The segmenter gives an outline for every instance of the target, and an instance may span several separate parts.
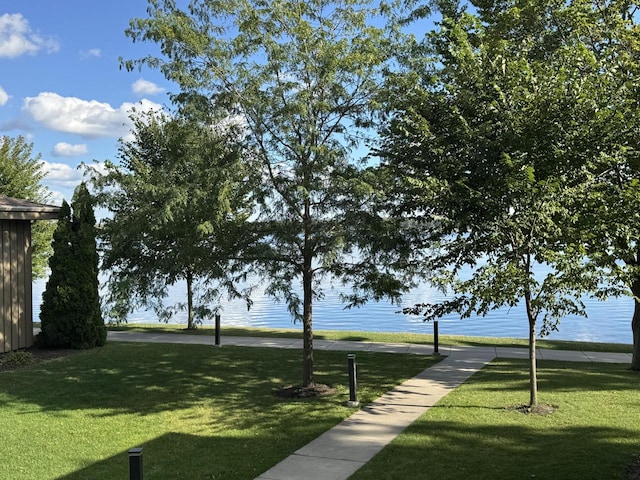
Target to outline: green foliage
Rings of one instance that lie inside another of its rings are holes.
[[[6,136],[0,136],[0,194],[14,198],[23,199],[39,203],[45,203],[50,200],[50,191],[40,183],[47,174],[42,169],[41,154],[33,156],[33,144],[27,143],[23,136],[13,138]],[[46,273],[47,261],[52,251],[51,242],[53,231],[55,227],[55,222],[47,221],[37,221],[32,226],[32,270],[33,278],[43,278]]]
[[[43,295],[40,316],[42,330],[38,340],[41,345],[56,348],[91,348],[104,345],[106,341],[106,329],[102,318],[98,288],[98,256],[96,248],[95,218],[93,210],[93,201],[85,185],[77,186],[72,203],[73,211],[67,203],[63,202],[59,220],[53,238],[53,248],[54,252],[49,261],[49,265],[51,272]]]
[[[400,242],[376,241],[375,228],[391,233],[400,240],[399,229],[391,227],[392,219],[372,206],[381,194],[379,180],[365,164],[352,156],[357,147],[365,145],[377,110],[382,74],[392,56],[397,31],[380,28],[382,8],[368,0],[302,1],[265,2],[261,0],[232,0],[228,2],[191,1],[184,12],[171,1],[156,1],[149,8],[149,18],[132,20],[126,33],[134,40],[158,42],[163,56],[124,61],[126,68],[146,65],[161,70],[167,78],[178,83],[183,92],[174,99],[215,99],[215,107],[240,116],[246,129],[246,150],[260,163],[263,198],[254,222],[253,249],[246,252],[245,259],[252,259],[270,280],[265,292],[285,301],[294,319],[302,321],[305,334],[304,385],[312,383],[312,303],[322,297],[320,281],[325,274],[354,285],[353,295],[346,301],[355,306],[368,299],[396,298],[411,284],[392,272]],[[302,284],[302,295],[297,294],[293,284]]]
[[[104,254],[102,267],[110,272],[109,289],[109,316],[117,322],[126,320],[127,313],[139,307],[153,308],[161,319],[168,321],[177,310],[188,310],[188,328],[195,328],[196,323],[213,315],[223,291],[235,298],[244,295],[234,287],[230,258],[238,255],[239,244],[244,240],[243,230],[252,207],[251,189],[255,172],[249,159],[242,161],[233,125],[213,126],[183,117],[172,119],[155,112],[135,119],[134,139],[120,145],[120,166],[107,162],[105,174],[94,172],[93,180],[98,190],[98,201],[113,214],[101,224],[102,249]],[[187,281],[187,302],[176,305],[164,305],[163,300],[167,295],[167,288],[179,281]]]
[[[581,69],[585,94],[582,100],[586,114],[578,118],[582,124],[582,149],[590,153],[586,168],[590,178],[576,201],[581,220],[579,239],[594,265],[599,268],[603,279],[598,293],[601,298],[621,294],[634,295],[635,309],[632,325],[634,349],[632,368],[640,370],[640,243],[640,225],[638,221],[640,173],[640,118],[637,102],[640,91],[640,40],[640,27],[637,15],[639,2],[613,1],[604,2],[597,9],[588,2],[577,2],[580,13],[574,21],[574,31],[584,39],[586,60]]]
[[[394,78],[392,88],[403,93],[393,105],[394,113],[385,135],[387,166],[399,179],[399,212],[410,212],[431,233],[424,246],[431,248],[429,263],[433,282],[452,294],[450,300],[438,305],[419,305],[410,311],[424,311],[429,319],[454,311],[466,317],[506,306],[526,309],[530,329],[532,405],[536,401],[535,340],[540,319],[542,336],[557,327],[558,322],[565,314],[586,314],[579,296],[598,290],[600,279],[594,266],[586,261],[587,250],[579,239],[583,225],[576,204],[592,181],[589,166],[603,146],[594,140],[592,119],[599,109],[593,104],[601,71],[593,68],[594,51],[598,48],[585,33],[605,16],[592,2],[473,2],[473,9],[446,10],[437,30],[426,37],[422,53],[433,61],[430,68]],[[546,273],[535,277],[534,266]]]

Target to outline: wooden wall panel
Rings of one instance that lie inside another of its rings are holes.
[[[18,278],[17,274],[18,270],[17,263],[18,265],[18,237],[17,233],[18,229],[15,222],[11,222],[9,227],[10,233],[10,257],[11,279],[11,309],[12,313],[11,318],[11,345],[13,350],[18,349],[19,347],[19,333],[18,329],[20,314],[20,310]]]
[[[29,347],[33,344],[31,258],[30,234],[31,230],[29,221],[0,220],[0,233],[1,237],[0,254],[0,311],[2,315],[2,321],[0,325],[0,352],[4,352]]]
[[[30,345],[26,345],[26,333],[27,329],[26,310],[26,305],[27,301],[26,294],[25,263],[26,263],[25,252],[26,239],[25,232],[25,222],[16,223],[16,268],[17,302],[18,311],[17,322],[17,336],[19,348],[25,348]]]
[[[11,259],[10,255],[11,251],[10,242],[10,222],[2,221],[2,255],[3,285],[2,298],[3,303],[2,307],[3,317],[3,327],[4,335],[3,352],[11,351],[12,347],[11,343],[12,313],[11,290]]]
[[[5,266],[4,254],[6,249],[5,246],[5,231],[6,221],[0,220],[0,317],[0,352],[3,353],[7,351],[6,346],[6,337],[5,330],[10,313],[7,311],[8,303],[5,298],[6,286],[9,280],[9,272],[6,271]]]
[[[24,304],[25,310],[25,341],[27,347],[32,346],[34,342],[33,329],[33,293],[32,289],[33,285],[32,278],[32,246],[31,242],[32,226],[32,222],[23,222],[25,239],[24,246],[24,272],[25,300]]]

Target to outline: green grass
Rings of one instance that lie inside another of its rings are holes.
[[[139,446],[144,448],[144,480],[179,479],[252,479],[351,414],[353,410],[345,406],[349,395],[345,352],[316,351],[316,381],[336,386],[337,395],[305,400],[283,400],[272,395],[275,388],[298,383],[301,375],[301,351],[291,350],[185,345],[133,344],[113,342],[102,348],[0,374],[0,429],[2,436],[0,463],[0,477],[15,480],[107,480],[128,478],[128,449]],[[365,404],[434,363],[434,359],[410,355],[361,353],[357,355],[359,399]]]
[[[314,338],[326,340],[344,340],[395,343],[433,344],[433,335],[427,334],[350,331],[314,330]],[[537,340],[538,348],[560,350],[605,352],[632,353],[632,345],[615,343],[601,343],[555,340]],[[494,346],[521,348],[527,348],[529,342],[525,339],[440,335],[439,339],[440,345],[469,346]],[[108,328],[114,330],[157,333],[161,332],[200,335],[214,335],[214,327],[205,326],[194,330],[185,330],[184,325],[166,324],[127,324]],[[301,329],[258,328],[240,327],[227,327],[223,325],[221,329],[222,336],[248,336],[282,338],[303,338]]]
[[[539,362],[539,381],[540,402],[558,406],[557,412],[546,416],[526,415],[508,407],[527,402],[528,376],[526,362],[505,360],[492,363],[443,399],[351,478],[357,480],[376,478],[395,479],[419,478],[441,480],[471,478],[475,480],[492,479],[549,479],[568,480],[623,479],[626,468],[633,456],[640,454],[640,373],[630,371],[626,365],[583,363]]]

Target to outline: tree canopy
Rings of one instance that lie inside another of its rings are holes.
[[[105,174],[94,172],[93,181],[97,189],[99,202],[112,213],[102,223],[103,268],[109,272],[108,314],[114,321],[124,321],[128,313],[139,307],[153,308],[161,319],[168,320],[177,310],[186,310],[189,328],[210,317],[216,308],[223,292],[236,296],[242,295],[234,286],[230,264],[246,221],[252,211],[251,186],[251,162],[242,160],[233,127],[220,128],[180,116],[174,118],[156,112],[134,118],[134,138],[121,144],[119,165],[107,161]],[[187,282],[186,303],[165,306],[168,288],[180,281]]]
[[[583,140],[581,148],[588,154],[587,171],[590,177],[581,194],[575,200],[581,218],[579,239],[586,250],[593,265],[597,267],[601,276],[599,295],[603,298],[612,295],[629,294],[634,297],[635,309],[632,320],[633,348],[632,368],[640,371],[640,222],[638,216],[640,204],[640,118],[638,106],[640,91],[640,32],[637,15],[640,3],[633,1],[610,1],[602,2],[581,2],[576,5],[580,13],[573,29],[579,33],[585,46],[585,61],[580,68],[585,92],[582,99],[588,116],[578,119],[583,125]]]
[[[385,226],[384,217],[369,207],[379,193],[376,176],[355,154],[369,136],[382,79],[381,73],[392,54],[393,35],[380,26],[381,8],[363,0],[291,0],[268,2],[261,0],[233,0],[226,2],[191,1],[184,11],[170,1],[150,1],[149,18],[132,20],[127,33],[134,41],[143,40],[159,44],[163,56],[123,61],[127,69],[145,65],[159,69],[182,88],[176,100],[200,98],[202,106],[212,105],[242,119],[246,129],[246,149],[260,161],[263,198],[254,222],[254,249],[251,257],[269,278],[267,292],[285,300],[294,318],[302,321],[304,336],[303,386],[313,385],[312,304],[322,296],[318,281],[326,274],[355,286],[351,304],[385,296],[396,298],[407,284],[394,276],[390,268],[382,266],[377,258],[385,253],[365,241],[373,236],[366,233],[373,222],[389,232],[398,231]],[[302,284],[302,298],[295,293],[294,283]]]
[[[11,197],[23,199],[39,203],[47,203],[50,199],[50,191],[40,183],[46,176],[40,154],[33,155],[33,144],[28,143],[23,136],[14,137],[2,136],[0,140],[0,194]],[[55,223],[48,221],[38,221],[32,225],[32,270],[34,278],[43,278],[46,273],[48,259],[52,252],[51,241]]]
[[[591,181],[590,166],[600,147],[592,135],[594,106],[591,102],[596,76],[586,79],[594,55],[584,30],[602,15],[594,2],[519,1],[486,1],[463,3],[441,2],[442,20],[422,45],[422,54],[431,60],[430,68],[420,71],[410,68],[405,74],[394,77],[391,87],[398,94],[391,103],[392,119],[383,135],[387,139],[382,151],[389,169],[399,178],[399,211],[409,211],[417,221],[423,222],[431,235],[424,247],[430,248],[432,280],[453,296],[439,305],[418,305],[410,311],[425,313],[429,319],[454,311],[465,317],[505,306],[525,309],[529,323],[531,388],[530,406],[537,405],[535,343],[539,328],[542,335],[554,329],[565,314],[586,314],[580,296],[600,290],[598,273],[586,258],[586,248],[581,239],[582,218],[575,200],[583,195]],[[533,266],[541,266],[545,273],[535,276]],[[471,267],[471,274],[462,274],[463,267]]]

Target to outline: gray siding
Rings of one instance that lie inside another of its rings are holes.
[[[2,315],[2,322],[0,326],[0,353],[33,346],[33,340],[31,248],[31,222],[27,220],[0,220],[1,243],[0,248],[1,271],[0,308]]]

